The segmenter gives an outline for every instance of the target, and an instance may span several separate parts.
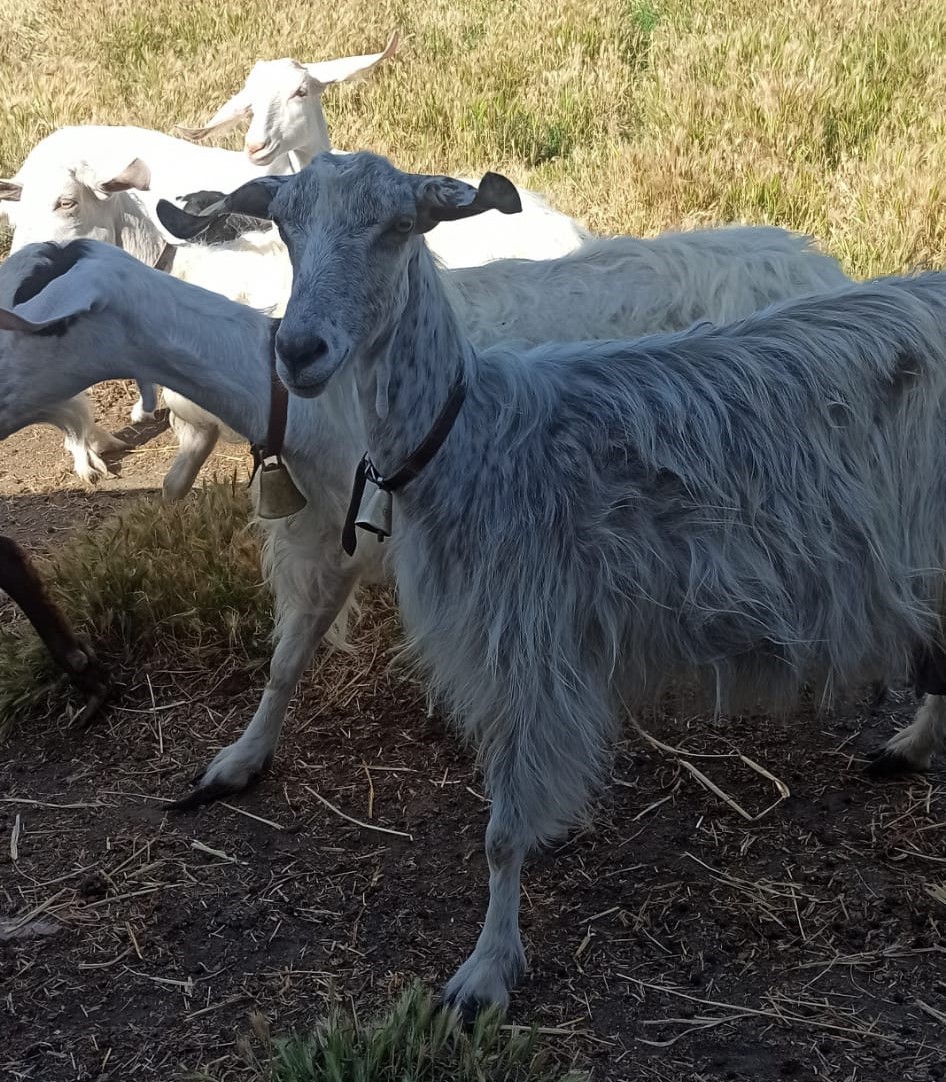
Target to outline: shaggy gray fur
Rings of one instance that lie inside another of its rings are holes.
[[[721,707],[735,695],[784,704],[808,678],[821,680],[827,692],[881,673],[904,675],[913,649],[937,635],[946,532],[946,275],[935,273],[842,288],[822,296],[786,302],[723,328],[708,325],[640,340],[476,351],[465,338],[422,241],[404,229],[404,219],[434,213],[455,190],[397,170],[382,159],[364,153],[338,160],[323,156],[276,195],[270,208],[289,246],[296,278],[277,342],[289,388],[311,397],[343,366],[355,372],[374,461],[383,474],[394,469],[423,437],[461,369],[469,391],[455,427],[429,467],[397,496],[392,559],[411,648],[424,663],[435,692],[478,742],[493,804],[487,836],[491,901],[477,948],[448,986],[447,996],[465,1008],[505,999],[524,962],[517,926],[519,867],[529,846],[558,836],[574,822],[603,773],[622,708],[649,702],[668,678],[700,675]]]

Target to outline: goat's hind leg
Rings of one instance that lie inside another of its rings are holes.
[[[915,678],[917,691],[923,694],[923,700],[912,723],[900,730],[877,751],[866,771],[873,776],[891,776],[913,772],[923,772],[931,769],[933,757],[938,747],[946,741],[946,649],[939,645],[918,655],[915,664]]]
[[[138,382],[139,397],[133,406],[130,415],[130,419],[133,424],[141,423],[147,420],[154,420],[157,408],[157,390],[154,385]]]

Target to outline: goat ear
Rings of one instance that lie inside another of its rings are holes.
[[[198,142],[202,141],[216,134],[223,134],[235,127],[250,116],[250,108],[242,90],[221,106],[205,126],[197,128],[190,128],[175,124],[175,131],[188,140]]]
[[[324,88],[334,84],[351,80],[366,73],[379,63],[395,54],[399,39],[398,31],[394,30],[384,50],[380,53],[359,55],[303,65],[309,76]]]
[[[205,231],[212,223],[229,214],[238,214],[265,220],[270,218],[269,207],[281,184],[293,178],[289,176],[260,177],[243,185],[232,193],[213,202],[197,214],[191,213],[163,199],[158,201],[156,211],[160,223],[171,235],[184,240],[192,239]],[[190,200],[196,198],[203,200],[211,194],[203,192],[184,197]]]
[[[76,181],[88,188],[96,198],[103,200],[116,193],[132,189],[149,190],[151,178],[150,168],[139,158],[135,158],[126,166],[118,172],[103,179],[102,170],[85,163],[79,165],[72,170]]]
[[[144,161],[136,157],[124,169],[108,180],[100,182],[97,186],[100,191],[111,194],[132,189],[146,191],[150,189],[151,175],[150,169]]]
[[[22,193],[22,185],[14,180],[0,179],[0,200],[11,201],[20,201]]]
[[[441,176],[420,177],[415,189],[418,214],[416,232],[427,232],[440,222],[457,220],[476,215],[494,209],[506,214],[519,213],[522,208],[520,196],[513,183],[499,173],[487,172],[477,187],[451,177]]]
[[[0,329],[27,334],[40,334],[56,325],[62,325],[101,306],[102,298],[96,277],[79,257],[67,271],[49,280],[40,291],[12,308],[0,308]],[[64,258],[68,255],[66,249],[61,249]],[[44,269],[39,272],[48,275],[48,270]]]

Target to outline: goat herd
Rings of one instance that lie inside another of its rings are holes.
[[[525,964],[518,926],[520,868],[529,849],[568,830],[602,776],[622,713],[653,703],[674,680],[702,686],[713,709],[791,703],[804,683],[824,698],[861,681],[913,678],[925,697],[914,722],[885,746],[877,769],[926,769],[946,723],[946,673],[940,625],[946,534],[946,273],[854,283],[807,239],[773,227],[730,227],[656,236],[599,238],[495,173],[480,183],[403,172],[375,154],[331,152],[320,97],[328,85],[361,74],[395,52],[396,37],[382,53],[305,66],[286,59],[256,64],[242,90],[192,140],[250,119],[245,156],[130,127],[63,128],[40,142],[0,192],[14,227],[13,253],[0,270],[0,438],[40,420],[60,425],[82,476],[94,477],[113,438],[93,425],[83,389],[102,379],[135,378],[143,391],[136,418],[154,407],[154,384],[162,385],[181,447],[164,485],[168,499],[185,495],[222,430],[252,441],[275,469],[283,462],[299,497],[292,514],[262,519],[265,566],[276,595],[277,631],[269,681],[250,726],[209,764],[186,806],[240,790],[271,763],[292,693],[322,638],[344,638],[347,610],[360,581],[394,577],[407,637],[434,696],[478,745],[492,803],[486,837],[490,898],[477,946],[447,985],[446,998],[468,1014],[484,1004],[504,1005]],[[79,674],[92,665],[95,696],[102,678],[91,655],[69,642],[59,651]],[[274,369],[290,398],[272,392]]]

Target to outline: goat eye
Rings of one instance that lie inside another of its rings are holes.
[[[400,235],[407,235],[413,231],[415,224],[415,219],[410,216],[402,216],[394,220],[391,227],[392,231]]]
[[[57,202],[55,208],[57,210],[70,210],[75,208],[77,204],[76,200],[64,198],[60,198]]]
[[[307,96],[308,92],[308,87],[304,84],[293,93],[292,98],[303,98]]]

